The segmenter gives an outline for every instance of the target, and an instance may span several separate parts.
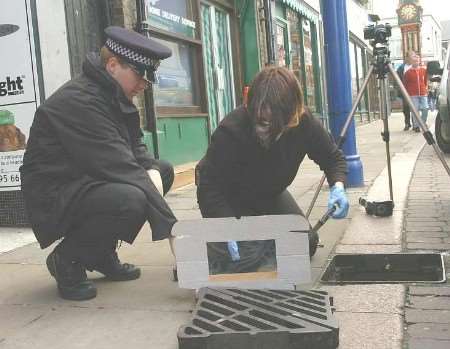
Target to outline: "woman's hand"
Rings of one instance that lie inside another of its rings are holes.
[[[346,217],[348,213],[349,207],[349,203],[345,191],[344,186],[342,182],[336,182],[330,189],[330,194],[328,202],[328,207],[329,209],[336,205],[337,208],[331,216],[336,219],[341,219]]]

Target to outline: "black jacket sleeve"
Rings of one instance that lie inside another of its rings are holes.
[[[219,126],[213,134],[210,145],[208,149],[206,157],[208,161],[199,163],[199,175],[198,192],[197,190],[199,204],[203,217],[208,218],[233,217],[235,213],[230,204],[226,194],[227,188],[233,185],[235,179],[238,175],[237,157],[238,151],[238,145],[229,132],[225,129]]]
[[[320,169],[325,172],[329,185],[331,186],[338,181],[345,182],[347,170],[347,165],[343,153],[337,146],[330,134],[315,117],[308,113],[304,115],[304,118],[301,122],[305,137],[305,145],[307,152],[309,158],[319,165]]]
[[[139,129],[139,133],[136,138],[132,140],[133,144],[133,148],[132,150],[137,161],[144,169],[148,170],[153,169],[160,170],[160,169],[156,162],[154,158],[149,152],[146,145],[142,139],[143,135],[141,130]]]

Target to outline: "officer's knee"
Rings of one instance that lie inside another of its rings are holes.
[[[122,210],[124,214],[128,217],[136,220],[137,221],[145,221],[147,216],[147,199],[145,193],[141,189],[127,184],[127,188],[123,188],[121,197],[122,203]]]
[[[163,185],[163,191],[165,195],[168,191],[169,191],[173,184],[174,180],[174,169],[172,165],[168,162],[164,160],[156,160],[157,163],[160,169],[160,173]]]

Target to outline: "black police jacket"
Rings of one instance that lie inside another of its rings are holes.
[[[345,181],[347,170],[347,165],[343,155],[328,132],[324,129],[321,123],[306,109],[298,126],[290,129],[281,136],[268,150],[263,148],[257,140],[254,130],[252,119],[246,108],[241,106],[236,109],[226,116],[212,135],[211,142],[206,154],[197,166],[198,188],[197,194],[202,212],[212,212],[213,217],[225,217],[240,216],[256,203],[279,195],[290,185],[296,176],[300,165],[306,155],[320,166],[327,176],[328,183],[332,185],[338,181]]]
[[[148,203],[148,220],[152,229],[153,241],[167,238],[176,220],[171,210],[149,178],[146,170],[157,167],[142,141],[139,117],[137,109],[125,96],[121,88],[101,65],[98,55],[92,54],[88,55],[83,65],[83,74],[65,84],[43,103],[36,111],[22,165],[20,171],[26,210],[33,230],[42,248],[46,247],[64,235],[69,223],[69,215],[80,199],[92,187],[102,183],[123,183],[137,187],[145,193]],[[136,236],[129,236],[125,241],[132,242]]]

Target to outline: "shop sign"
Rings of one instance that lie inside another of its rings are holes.
[[[186,35],[186,36],[195,37],[195,33],[196,23],[193,21],[178,14],[176,14],[165,9],[156,6],[162,1],[149,0],[145,0],[145,14],[146,20],[149,24],[160,28],[169,31],[174,31],[178,33]],[[176,10],[176,5],[173,9]]]
[[[2,9],[0,13],[0,50],[1,54],[0,77],[0,191],[20,190],[20,179],[19,168],[22,164],[25,149],[32,121],[39,102],[39,94],[37,81],[32,21],[29,0],[2,0]]]

